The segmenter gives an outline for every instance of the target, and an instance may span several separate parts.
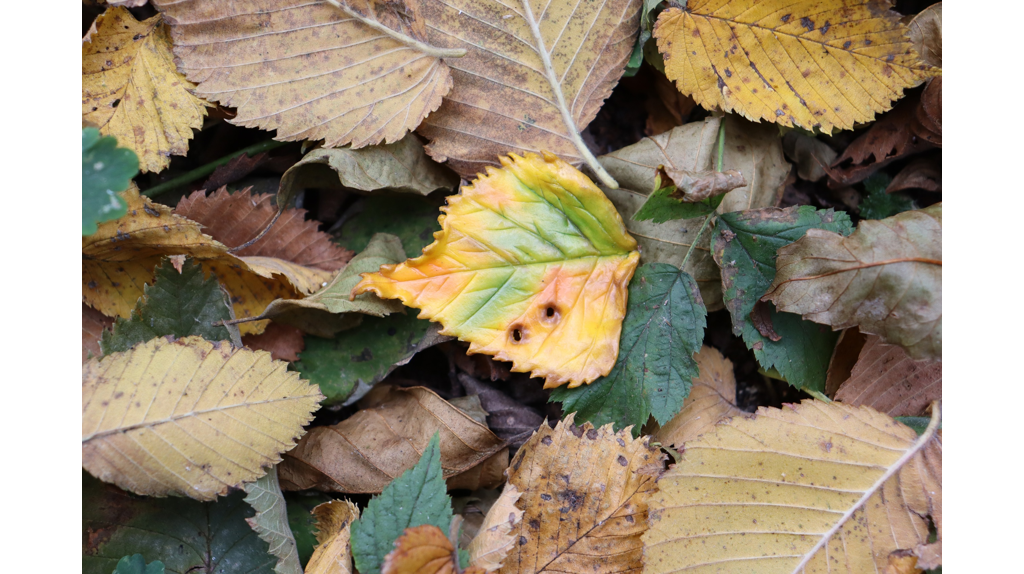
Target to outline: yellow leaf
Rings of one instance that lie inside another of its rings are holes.
[[[405,529],[404,533],[394,542],[395,549],[385,557],[380,574],[460,574],[484,574],[484,569],[473,566],[461,571],[457,566],[458,556],[452,543],[437,526],[427,524]]]
[[[228,253],[228,247],[204,234],[198,223],[172,213],[170,208],[141,196],[134,184],[123,194],[128,206],[126,216],[99,225],[97,233],[83,238],[83,301],[107,315],[128,318],[138,299],[144,295],[143,286],[154,281],[154,269],[163,256],[187,255],[197,259],[203,266],[205,274],[215,276],[230,294],[235,315],[239,318],[259,316],[274,299],[296,299],[317,290],[333,277],[333,272],[300,265],[272,257],[237,257]],[[240,324],[241,334],[260,334],[268,321]]]
[[[592,155],[578,133],[592,121],[622,74],[636,40],[639,25],[641,0],[609,0],[601,2],[574,0],[541,3],[505,2],[490,0],[423,0],[423,14],[428,23],[428,38],[434,45],[467,50],[465,57],[447,60],[455,85],[438,110],[426,118],[418,131],[432,140],[426,151],[438,161],[445,161],[468,180],[486,165],[496,165],[498,157],[510,152],[551,151],[574,165],[586,162],[605,186],[617,186]]]
[[[547,389],[567,383],[573,388],[609,373],[615,362],[629,283],[639,259],[635,240],[626,232],[621,218],[607,198],[586,176],[552,154],[501,157],[503,169],[487,168],[487,174],[462,189],[460,195],[450,197],[439,221],[443,227],[421,256],[396,265],[383,265],[379,273],[364,274],[352,295],[371,291],[384,298],[399,298],[405,305],[422,309],[418,317],[440,322],[445,328],[440,332],[470,342],[469,353],[485,353],[513,363],[512,370],[546,378]]]
[[[706,109],[718,108],[735,112],[754,121],[762,120],[830,133],[834,128],[852,129],[855,123],[871,121],[877,113],[890,109],[903,90],[917,85],[938,72],[920,60],[899,17],[885,2],[866,0],[844,3],[821,0],[769,0],[757,3],[690,0],[684,10],[669,8],[660,14],[653,33],[665,61],[665,72],[683,94],[690,95]]]
[[[544,572],[583,572],[602,574],[639,571],[642,563],[641,535],[647,528],[648,499],[657,489],[653,475],[661,470],[663,455],[648,445],[648,437],[632,440],[630,426],[614,434],[611,423],[597,430],[589,423],[576,427],[571,414],[552,429],[545,423],[517,453],[509,469],[509,483],[523,493],[518,506],[526,510],[522,519],[512,533],[517,540],[500,571],[504,574],[530,574]]]
[[[736,383],[732,363],[716,349],[705,346],[694,356],[699,368],[699,376],[693,380],[690,393],[684,401],[681,411],[657,431],[652,438],[660,443],[673,446],[679,449],[687,442],[711,430],[722,419],[744,414],[736,405]]]
[[[659,492],[650,499],[651,526],[644,536],[644,574],[665,574],[671,572],[760,572],[805,574],[835,572],[837,567],[848,572],[886,572],[890,553],[901,549],[922,553],[929,537],[928,515],[941,525],[941,434],[937,433],[939,407],[936,403],[932,423],[920,438],[909,428],[870,408],[809,400],[780,409],[762,407],[754,416],[734,418],[686,445],[681,461],[658,480]]]
[[[299,0],[210,2],[206,0],[152,0],[170,23],[181,70],[197,85],[196,94],[238,110],[231,124],[277,131],[276,140],[325,140],[325,148],[350,144],[356,148],[383,142],[395,143],[440,105],[453,83],[447,65],[422,42],[424,23],[418,18],[416,2],[372,0],[313,2]]]
[[[479,567],[485,570],[494,571],[499,569],[506,556],[517,541],[517,537],[512,534],[512,530],[521,520],[524,512],[514,506],[521,494],[514,485],[507,483],[502,493],[488,512],[476,535],[465,550],[469,553],[470,565]]]
[[[353,569],[350,542],[350,530],[352,522],[359,517],[359,508],[347,500],[334,500],[315,507],[312,512],[316,519],[316,537],[319,545],[315,549],[305,569],[306,574],[353,574]]]
[[[116,136],[120,146],[131,148],[138,156],[140,169],[143,173],[161,171],[169,165],[171,155],[186,155],[193,128],[201,128],[208,103],[190,93],[194,86],[177,71],[167,31],[159,15],[140,22],[124,7],[111,7],[96,19],[96,29],[82,45],[82,89],[83,120],[97,126],[102,134]]]
[[[184,495],[200,500],[211,500],[244,482],[257,479],[281,459],[279,454],[291,448],[323,398],[316,385],[311,385],[287,369],[287,362],[271,360],[269,352],[233,348],[228,342],[214,344],[195,336],[173,341],[159,337],[123,353],[113,353],[102,360],[92,359],[83,366],[83,467],[98,478],[139,494],[155,496]]]

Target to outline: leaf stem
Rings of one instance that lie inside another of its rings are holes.
[[[716,170],[717,171],[722,173],[725,142],[725,116],[720,117],[720,123],[718,137],[717,161]]]
[[[364,16],[338,0],[325,0],[330,4],[370,27],[391,37],[396,40],[429,56],[440,58],[456,58],[465,56],[467,52],[463,49],[452,49],[436,47],[419,41],[411,37],[391,29],[377,21]]]
[[[725,135],[725,116],[721,116],[718,134],[717,165],[716,170],[721,173],[723,165]],[[715,214],[713,213],[706,216],[697,234],[692,241],[680,267],[681,270],[685,270],[685,267],[691,255],[699,241],[703,233]]]
[[[212,173],[216,168],[226,164],[237,157],[246,154],[251,157],[261,152],[277,148],[292,142],[284,142],[271,139],[253,145],[196,168],[182,175],[159,184],[141,192],[143,196],[153,197],[185,185],[208,175]]]

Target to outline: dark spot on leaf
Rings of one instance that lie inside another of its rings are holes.
[[[111,103],[111,107],[116,108],[117,108],[121,100],[119,97],[118,99],[116,99]]]
[[[587,438],[590,440],[596,440],[598,436],[598,433],[596,429],[590,428],[586,433]]]
[[[843,43],[843,49],[849,49],[852,44],[852,41],[849,41],[849,40]]]
[[[781,17],[781,21],[784,23],[788,23],[789,19],[793,16],[790,14],[786,14]]]
[[[542,440],[541,438],[541,443],[545,445],[550,445],[552,442],[552,437],[550,436],[545,436]]]
[[[624,466],[624,467],[628,465],[628,460],[622,455],[618,455],[617,459],[616,459],[619,465]]]
[[[527,542],[527,538],[522,536],[519,539],[519,545],[525,545]]]
[[[815,24],[810,18],[806,17],[802,17],[800,21],[801,25],[809,31],[813,31],[815,28]]]
[[[552,496],[549,494],[544,493],[540,495],[540,496],[542,500],[548,501],[552,500]]]

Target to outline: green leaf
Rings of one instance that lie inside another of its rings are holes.
[[[706,311],[696,283],[691,276],[670,265],[657,263],[641,266],[630,283],[628,304],[617,362],[608,376],[574,389],[559,387],[552,392],[550,400],[563,402],[563,412],[576,412],[578,422],[590,421],[596,428],[611,422],[619,429],[632,424],[634,436],[638,436],[641,427],[652,413],[659,423],[665,423],[680,411],[684,399],[689,395],[692,379],[698,375],[698,368],[693,356],[701,348],[706,324]]]
[[[148,559],[160,559],[163,563],[167,573],[272,574],[276,558],[268,553],[268,546],[251,529],[245,519],[253,515],[252,509],[243,499],[243,493],[236,492],[210,503],[202,503],[189,499],[140,497],[98,480],[83,472],[82,492],[83,506],[83,574],[111,574],[123,556],[139,554]]]
[[[452,518],[451,502],[442,473],[440,458],[439,434],[435,433],[417,464],[398,477],[377,496],[371,500],[360,518],[353,522],[351,529],[351,546],[356,568],[362,574],[379,574],[385,556],[393,550],[393,544],[406,528],[429,524],[434,525],[446,533]]]
[[[245,502],[252,506],[256,513],[254,517],[246,520],[261,539],[268,543],[270,553],[278,558],[274,571],[278,574],[302,574],[302,568],[300,564],[295,541],[288,522],[285,500],[280,489],[276,466],[258,480],[244,486],[246,493]]]
[[[803,319],[798,315],[778,312],[770,303],[762,303],[759,309],[763,330],[768,324],[781,339],[775,342],[760,332],[751,317],[759,298],[767,291],[775,276],[775,261],[778,248],[798,240],[811,227],[849,235],[853,230],[847,213],[830,210],[817,210],[810,206],[794,206],[785,209],[769,208],[722,214],[718,219],[712,237],[713,257],[722,270],[723,299],[731,314],[734,334],[740,335],[765,370],[776,369],[782,378],[795,387],[824,392],[826,370],[839,333]]]
[[[165,568],[162,562],[158,560],[147,565],[144,558],[141,554],[135,554],[133,555],[124,557],[118,562],[113,574],[165,574]]]
[[[720,194],[698,202],[684,202],[669,196],[677,190],[675,184],[657,188],[647,199],[638,212],[634,214],[633,219],[637,221],[646,221],[650,220],[654,223],[663,223],[669,221],[684,219],[690,219],[707,215],[713,213],[719,206],[725,194]]]
[[[922,435],[927,428],[931,420],[931,417],[917,416],[899,416],[894,418],[894,419],[914,430],[919,436]],[[942,423],[940,422],[938,429],[942,429]]]
[[[374,234],[387,233],[399,237],[405,249],[406,256],[411,258],[421,255],[422,249],[433,241],[433,234],[441,229],[438,219],[439,202],[432,199],[405,194],[377,193],[355,203],[343,216],[344,223],[336,239],[338,244],[358,253],[366,248]]]
[[[438,335],[439,325],[426,320],[417,319],[413,312],[393,314],[384,318],[366,317],[358,327],[342,331],[333,340],[309,336],[305,338],[306,347],[294,367],[302,377],[319,386],[321,391],[327,398],[322,405],[341,404],[360,388],[366,388],[380,381],[398,366],[407,363],[417,352],[448,339]]]
[[[100,345],[104,354],[127,351],[137,344],[145,342],[157,337],[171,335],[180,338],[192,335],[200,336],[210,341],[231,340],[231,334],[228,328],[213,323],[232,319],[229,304],[216,279],[204,279],[202,267],[190,259],[185,260],[180,274],[166,258],[155,271],[155,283],[144,287],[145,298],[140,300],[133,311],[130,319],[117,318],[112,331],[103,331]]]
[[[630,77],[636,74],[640,67],[644,58],[644,46],[652,37],[652,32],[654,24],[657,18],[657,14],[652,13],[662,2],[662,0],[643,0],[643,5],[641,11],[640,33],[624,72],[624,77]],[[686,0],[682,0],[682,4],[685,6]]]
[[[863,184],[868,195],[859,204],[861,219],[884,219],[906,211],[914,210],[916,207],[911,199],[902,193],[886,194],[886,189],[893,179],[883,172],[877,172],[864,180]]]
[[[288,492],[284,494],[286,502],[287,514],[289,526],[295,540],[300,562],[305,568],[317,544],[315,533],[316,519],[311,512],[317,505],[332,501],[334,497],[315,491],[303,491],[301,492]]]
[[[118,194],[128,188],[133,177],[138,173],[139,165],[138,158],[132,150],[118,147],[116,138],[111,136],[102,137],[96,128],[87,127],[82,130],[82,148],[83,165],[82,178],[82,236],[96,234],[97,224],[124,216],[127,210],[127,204]]]

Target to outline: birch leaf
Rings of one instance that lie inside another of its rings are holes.
[[[467,180],[509,152],[552,152],[575,166],[585,162],[607,187],[616,185],[589,151],[579,134],[594,118],[625,69],[638,31],[642,0],[610,0],[606,2],[508,2],[501,0],[423,0],[423,15],[428,24],[428,40],[439,47],[466,49],[466,56],[448,60],[455,86],[439,109],[425,120],[419,131],[431,140],[426,152],[439,161],[446,161]]]
[[[287,363],[271,360],[268,353],[232,348],[227,342],[215,345],[196,336],[172,341],[160,338],[99,360],[94,359],[83,365],[83,467],[95,476],[136,493],[153,496],[182,495],[209,501],[242,483],[259,478],[266,472],[264,468],[279,462],[281,452],[291,449],[323,397],[318,390],[287,370]]]
[[[311,513],[316,517],[317,539],[319,544],[315,549],[306,567],[306,574],[353,574],[352,555],[350,543],[351,525],[359,516],[359,508],[347,500],[335,500],[316,506]]]
[[[808,400],[782,409],[763,407],[751,417],[737,417],[685,445],[680,462],[658,479],[659,490],[650,500],[651,527],[644,536],[644,572],[650,574],[701,570],[788,573],[827,573],[841,567],[851,572],[885,572],[891,555],[901,550],[924,555],[929,538],[929,517],[941,525],[941,465],[942,449],[937,406],[931,423],[921,438],[909,428],[869,408]]]
[[[260,0],[209,3],[203,0],[152,0],[170,24],[181,71],[196,84],[196,94],[238,110],[231,124],[277,131],[276,140],[324,140],[327,148],[350,144],[355,148],[398,141],[441,103],[453,83],[447,67],[436,54],[430,55],[422,50],[423,25],[414,1],[391,3],[374,0],[328,1],[282,0],[269,6]]]
[[[684,9],[670,8],[660,14],[653,32],[665,61],[665,72],[683,94],[691,95],[701,106],[735,112],[754,121],[766,121],[830,133],[835,129],[852,129],[855,123],[870,122],[877,113],[889,110],[905,89],[918,85],[938,71],[921,61],[898,15],[882,0],[859,0],[849,3],[823,3],[816,0],[773,0],[753,6],[743,2],[713,2],[709,0],[689,0]]]
[[[774,302],[780,311],[801,314],[806,319],[841,329],[857,325],[862,333],[879,335],[883,342],[902,345],[913,359],[941,358],[942,301],[941,296],[942,251],[941,244],[942,204],[938,203],[923,210],[909,211],[881,220],[862,220],[855,232],[847,237],[828,231],[812,229],[800,240],[779,249],[776,276],[768,292],[762,299]]]
[[[111,7],[96,19],[96,30],[82,46],[82,92],[83,120],[97,126],[102,134],[115,136],[120,143],[137,154],[141,172],[159,172],[169,165],[171,155],[186,155],[193,128],[201,128],[208,104],[191,93],[193,86],[176,69],[169,36],[161,18],[157,16],[138,22],[125,7]]]
[[[615,363],[627,295],[626,288],[639,259],[634,239],[630,237],[613,205],[587,177],[552,154],[519,156],[502,157],[503,169],[487,168],[487,175],[462,188],[460,195],[450,197],[441,217],[442,229],[421,256],[364,276],[352,295],[370,292],[421,309],[419,317],[443,324],[441,334],[455,336],[470,343],[469,353],[485,353],[514,363],[512,370],[546,378],[546,388],[566,384],[573,388],[607,374]]]
[[[285,500],[280,488],[276,468],[271,468],[264,476],[254,482],[246,484],[244,488],[247,494],[244,500],[257,511],[254,517],[245,519],[251,528],[269,545],[269,552],[278,558],[274,571],[278,574],[302,574],[302,568],[299,559],[295,541],[288,522]]]

